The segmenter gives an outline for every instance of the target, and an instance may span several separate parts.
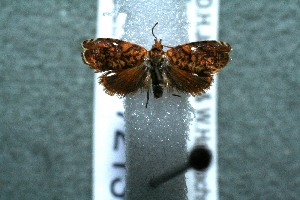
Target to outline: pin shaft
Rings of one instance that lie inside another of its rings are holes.
[[[178,167],[173,169],[173,170],[168,171],[156,177],[151,179],[149,182],[150,186],[154,188],[155,188],[164,183],[185,172],[190,166],[187,164],[185,164]]]
[[[192,168],[199,171],[205,171],[208,167],[211,161],[212,156],[211,152],[204,146],[200,145],[196,146],[190,154],[187,163],[181,165],[169,171],[167,171],[153,178],[149,181],[149,185],[154,188],[155,188],[164,183],[183,173],[189,169],[190,168]]]

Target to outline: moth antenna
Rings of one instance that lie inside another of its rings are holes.
[[[165,45],[161,45],[164,47],[170,48],[174,48],[173,47]]]
[[[157,41],[157,38],[154,33],[154,30],[155,26],[159,23],[157,22],[156,22],[152,29],[152,34]]]

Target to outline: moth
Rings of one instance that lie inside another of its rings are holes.
[[[154,98],[161,98],[165,87],[169,93],[175,89],[179,92],[191,94],[192,96],[201,95],[210,87],[213,81],[213,75],[220,71],[228,62],[230,58],[229,53],[232,47],[227,43],[219,41],[201,41],[183,44],[174,47],[170,47],[162,44],[162,39],[158,40],[154,33],[154,29],[158,22],[152,27],[152,34],[154,38],[154,43],[150,51],[139,45],[130,42],[109,38],[100,38],[83,41],[82,46],[83,50],[82,54],[83,62],[88,65],[97,72],[102,72],[99,78],[99,84],[103,85],[106,93],[110,95],[118,95],[123,97],[129,94],[135,94],[138,90],[147,92],[147,97],[146,108],[149,100],[149,92],[152,86]],[[169,48],[165,53],[163,46]]]

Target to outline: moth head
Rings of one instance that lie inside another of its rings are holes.
[[[154,45],[153,43],[151,51],[152,50],[156,50],[161,51],[163,49],[162,40],[160,39],[161,40],[157,40],[155,37],[154,41]]]

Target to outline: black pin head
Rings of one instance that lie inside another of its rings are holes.
[[[194,148],[190,154],[189,158],[189,162],[188,160],[190,167],[191,167],[196,170],[203,171],[207,169],[211,162],[212,158],[212,154],[210,150],[203,145],[199,145]]]

